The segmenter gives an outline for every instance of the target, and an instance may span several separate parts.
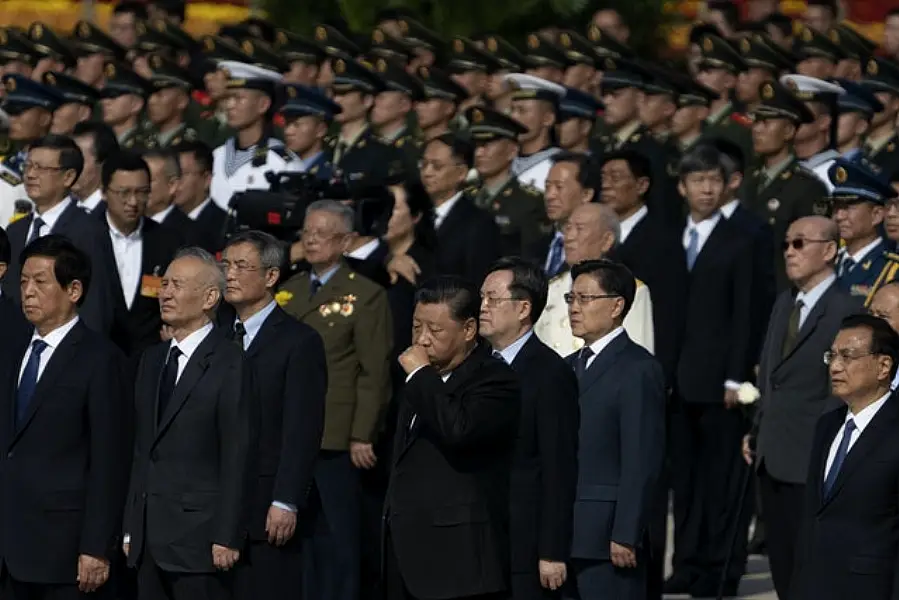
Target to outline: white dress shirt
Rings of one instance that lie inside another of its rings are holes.
[[[606,347],[616,338],[624,332],[624,328],[620,326],[592,343],[589,347],[593,353],[588,359],[585,368],[589,369],[593,362]]]
[[[507,347],[499,352],[503,359],[507,364],[511,365],[517,356],[517,355],[534,333],[533,329],[529,329],[528,331]]]
[[[697,256],[700,254],[705,244],[722,217],[722,213],[719,211],[712,216],[698,223],[694,223],[691,217],[687,217],[687,225],[684,230],[683,235],[683,246],[685,250],[689,247],[689,231],[694,228],[697,232]]]
[[[862,434],[864,430],[871,422],[876,414],[889,399],[892,393],[887,393],[870,405],[863,409],[857,414],[853,414],[851,410],[847,410],[843,425],[837,433],[830,447],[827,459],[824,479],[826,480],[834,461],[845,430],[845,423],[852,419],[856,428],[852,431],[847,453],[847,457],[849,452]]]
[[[141,221],[136,230],[129,234],[124,234],[117,229],[107,214],[106,218],[122,291],[127,308],[131,308],[135,300],[140,282],[142,270],[142,234],[143,222]]]
[[[376,238],[348,253],[345,255],[358,260],[367,260],[371,254],[380,246],[380,239]]]
[[[739,206],[740,202],[737,198],[720,207],[720,210],[726,219],[731,219],[736,210]]]
[[[879,237],[877,238],[862,248],[854,254],[850,254],[845,248],[841,251],[839,261],[840,264],[849,257],[855,262],[854,263],[850,272],[855,269],[858,265],[864,261],[868,254],[872,252],[883,240]]]
[[[209,197],[191,211],[187,215],[191,220],[196,221],[205,208],[209,205],[212,201],[211,197]]]
[[[86,198],[80,201],[79,206],[91,213],[96,210],[103,199],[101,189],[99,188]]]
[[[832,274],[824,280],[820,282],[808,292],[799,292],[796,297],[795,302],[802,301],[803,305],[800,311],[798,327],[801,328],[810,313],[814,308],[817,303],[824,294],[836,281],[836,275]]]
[[[174,339],[171,340],[169,352],[174,347],[178,347],[182,354],[178,359],[178,368],[176,380],[177,384],[192,355],[203,341],[213,329],[213,325],[211,321],[179,342]]]
[[[434,224],[436,230],[444,221],[451,210],[461,197],[463,193],[460,191],[439,206],[435,207],[434,212]]]
[[[40,217],[43,221],[43,225],[38,233],[38,237],[42,237],[51,233],[55,224],[63,213],[71,203],[71,199],[67,198],[44,213],[38,213],[35,208],[34,218]],[[31,238],[34,227],[34,221],[33,219],[25,239],[28,240]]]
[[[62,343],[64,339],[79,321],[79,317],[75,316],[72,320],[48,333],[46,336],[42,336],[35,330],[31,339],[32,345],[35,340],[41,340],[47,344],[47,346],[40,355],[37,377],[37,381],[39,381],[56,348]],[[20,383],[26,366],[32,351],[32,347],[30,344],[23,358],[20,368],[18,382]]]
[[[243,342],[243,349],[246,350],[250,347],[253,341],[258,334],[269,315],[274,311],[278,304],[273,299],[269,304],[243,322],[245,330],[245,334]],[[241,320],[235,319],[235,324]]]
[[[618,243],[623,244],[636,226],[648,213],[648,207],[644,205],[633,214],[619,222],[619,238]]]
[[[172,211],[175,207],[173,203],[166,208],[158,213],[149,217],[158,224],[162,224],[163,222]]]

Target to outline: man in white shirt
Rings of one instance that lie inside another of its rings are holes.
[[[554,232],[549,241],[545,256],[538,257],[543,261],[547,277],[555,277],[565,269],[566,262],[562,229],[570,216],[578,206],[595,200],[597,192],[597,183],[592,165],[588,155],[564,152],[556,155],[552,158],[552,165],[546,178],[546,188],[544,192],[544,201],[547,219],[553,224]]]
[[[174,199],[175,206],[195,224],[194,231],[199,246],[212,253],[217,253],[223,248],[226,229],[227,213],[210,198],[210,189],[214,164],[214,153],[203,141],[184,142],[172,149],[178,156],[181,175]]]
[[[619,222],[614,212],[607,204],[587,203],[575,209],[563,229],[566,260],[570,268],[584,260],[600,260],[617,244]],[[533,329],[542,341],[562,356],[567,356],[583,347],[583,340],[572,335],[565,296],[571,289],[571,271],[567,269],[550,281],[546,307]],[[623,326],[632,340],[652,353],[654,348],[652,304],[648,287],[637,279],[636,290],[633,304],[623,322]]]

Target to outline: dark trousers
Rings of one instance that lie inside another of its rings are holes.
[[[250,541],[235,572],[235,600],[297,600],[302,590],[303,580],[302,541],[299,528],[293,537],[285,546],[277,547],[265,541]]]
[[[105,585],[95,592],[88,594],[80,592],[76,584],[59,585],[28,583],[15,580],[5,568],[4,573],[0,582],[0,600],[79,600],[87,598],[96,598],[101,600],[105,598],[112,598]]]
[[[232,574],[227,572],[213,573],[179,573],[166,571],[160,568],[153,559],[146,547],[138,569],[138,600],[232,600]]]
[[[646,593],[646,584],[647,564],[644,556],[638,553],[637,567],[632,569],[618,569],[608,560],[571,559],[569,567],[568,579],[564,588],[563,597],[567,600],[644,600]]]
[[[352,465],[348,452],[321,451],[315,466],[313,490],[317,498],[312,502],[316,505],[314,531],[304,550],[304,591],[306,600],[358,600],[360,593],[360,492],[358,470]]]
[[[723,388],[721,403],[688,403],[680,401],[672,408],[671,431],[672,488],[674,492],[675,535],[673,565],[674,574],[694,580],[703,579],[707,582],[721,577],[731,538],[742,500],[740,494],[747,467],[740,454],[742,437],[748,429],[748,423],[739,409],[728,409],[723,405]],[[740,580],[745,568],[745,560],[732,560],[725,578],[732,583]],[[738,537],[738,545],[746,546],[746,533]],[[737,549],[736,556],[745,556],[745,549]]]
[[[804,485],[779,481],[768,474],[763,465],[759,469],[759,484],[762,504],[767,526],[767,543],[769,562],[775,590],[780,598],[787,598],[793,572],[795,555],[799,529],[803,513]]]

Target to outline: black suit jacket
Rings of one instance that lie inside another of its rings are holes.
[[[20,349],[20,345],[26,342],[31,334],[32,328],[25,318],[20,306],[5,295],[0,295],[0,331],[3,337],[0,347],[0,365],[16,359],[15,353]]]
[[[160,224],[176,233],[180,239],[181,245],[199,245],[200,241],[198,225],[173,204],[173,208]]]
[[[752,355],[753,277],[753,241],[751,235],[722,215],[702,248],[690,273],[684,340],[678,364],[677,381],[681,399],[691,403],[723,403],[726,380],[741,382],[749,380],[756,357]]]
[[[680,232],[652,214],[649,214],[636,224],[624,242],[615,248],[614,256],[629,268],[635,276],[648,286],[652,302],[655,355],[662,366],[669,387],[673,382],[683,337],[688,284],[685,253],[680,238]]]
[[[130,398],[123,375],[123,357],[115,346],[79,321],[54,350],[41,375],[22,424],[15,421],[19,372],[30,338],[18,347],[15,360],[3,363],[0,384],[0,558],[13,577],[21,581],[45,584],[74,584],[79,553],[112,560],[118,551],[123,501],[127,485],[130,432]]]
[[[438,245],[437,260],[438,273],[462,276],[478,285],[482,282],[491,264],[500,257],[500,233],[494,219],[485,211],[477,207],[471,198],[463,194],[449,212],[437,230]]]
[[[665,383],[660,365],[645,349],[631,341],[625,332],[620,332],[595,358],[579,381],[581,415],[579,437],[577,493],[574,508],[574,534],[571,557],[598,560],[610,560],[610,541],[636,548],[643,546],[657,482],[662,470],[665,444]],[[566,359],[573,368],[581,353],[575,353]]]
[[[239,550],[245,537],[250,469],[255,462],[253,454],[257,412],[250,369],[242,351],[218,329],[213,329],[191,356],[157,425],[158,385],[170,347],[170,343],[161,343],[145,351],[138,370],[135,395],[136,425],[131,482],[125,509],[124,529],[131,537],[130,567],[138,565],[145,548],[149,548],[156,564],[165,571],[188,573],[215,573],[212,558],[213,543]]]
[[[389,534],[403,579],[411,595],[422,599],[455,598],[503,591],[508,588],[509,562],[509,479],[516,434],[519,422],[520,390],[512,369],[491,356],[489,346],[482,341],[445,383],[435,369],[427,365],[415,374],[406,385],[395,437],[394,462],[385,505]]]
[[[256,396],[260,405],[260,417],[258,462],[255,470],[256,478],[251,504],[250,534],[254,539],[267,540],[265,529],[266,517],[273,500],[301,508],[305,507],[313,473],[313,468],[320,449],[324,422],[324,408],[327,389],[327,369],[323,343],[318,333],[313,328],[290,317],[279,306],[266,319],[245,354],[253,371]]]
[[[198,215],[194,223],[195,242],[201,247],[205,249],[214,255],[223,250],[225,243],[225,230],[227,218],[227,213],[214,202],[210,202]]]
[[[522,391],[521,417],[512,468],[510,492],[511,496],[510,512],[511,560],[512,572],[521,573],[537,572],[538,560],[567,561],[571,548],[573,505],[577,480],[577,459],[579,414],[577,381],[572,368],[557,354],[532,334],[510,365],[519,379]]]
[[[802,527],[798,537],[797,560],[790,599],[795,600],[842,600],[849,598],[872,600],[896,600],[899,596],[899,498],[899,440],[895,433],[899,425],[899,400],[893,395],[882,406],[854,443],[839,472],[829,497],[823,497],[823,485],[828,454],[833,440],[842,433],[847,410],[845,406],[828,413],[819,420],[815,433],[805,495]]]
[[[114,272],[117,295],[116,317],[110,337],[129,357],[138,357],[145,349],[161,341],[159,335],[162,323],[158,299],[158,289],[143,286],[143,277],[162,277],[181,244],[177,234],[149,219],[143,219],[141,270],[141,277],[131,308],[127,307],[117,267]],[[104,222],[106,228],[108,241],[108,223]],[[114,253],[110,241],[110,252]]]
[[[77,206],[74,202],[70,202],[52,228],[52,233],[62,235],[70,239],[74,245],[87,254],[91,263],[91,281],[83,304],[78,311],[87,326],[101,333],[109,333],[113,325],[116,303],[116,290],[119,286],[115,273],[115,263],[105,231],[100,222]],[[12,257],[7,274],[3,280],[3,294],[13,299],[17,304],[21,304],[19,281],[21,273],[19,258],[24,248],[34,214],[34,213],[10,225],[7,231],[11,242]]]

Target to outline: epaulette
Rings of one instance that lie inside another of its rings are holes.
[[[463,189],[463,193],[467,195],[472,196],[476,195],[479,191],[479,187],[476,185],[469,185]]]
[[[329,147],[335,147],[337,142],[337,137],[335,136],[326,135],[323,139],[323,144]]]
[[[7,183],[12,186],[17,186],[22,184],[22,180],[13,174],[3,169],[0,173],[0,178]]]
[[[637,288],[641,287],[645,287],[645,283],[640,280],[641,279],[635,278],[636,286]]]
[[[752,126],[753,121],[747,114],[734,112],[730,114],[730,119],[736,123],[740,125],[748,128]]]
[[[892,262],[899,262],[899,255],[895,252],[885,251],[884,254],[885,259]]]
[[[269,147],[270,150],[285,161],[289,161],[293,159],[292,152],[285,146],[277,145],[279,146]]]
[[[18,221],[23,219],[29,215],[30,213],[15,212],[13,215],[9,220],[8,224],[10,225]]]
[[[634,143],[639,142],[642,136],[642,133],[638,132],[633,133],[628,139],[628,141]]]
[[[519,184],[519,188],[527,193],[531,195],[542,197],[543,193],[539,189],[532,185],[528,183]]]

